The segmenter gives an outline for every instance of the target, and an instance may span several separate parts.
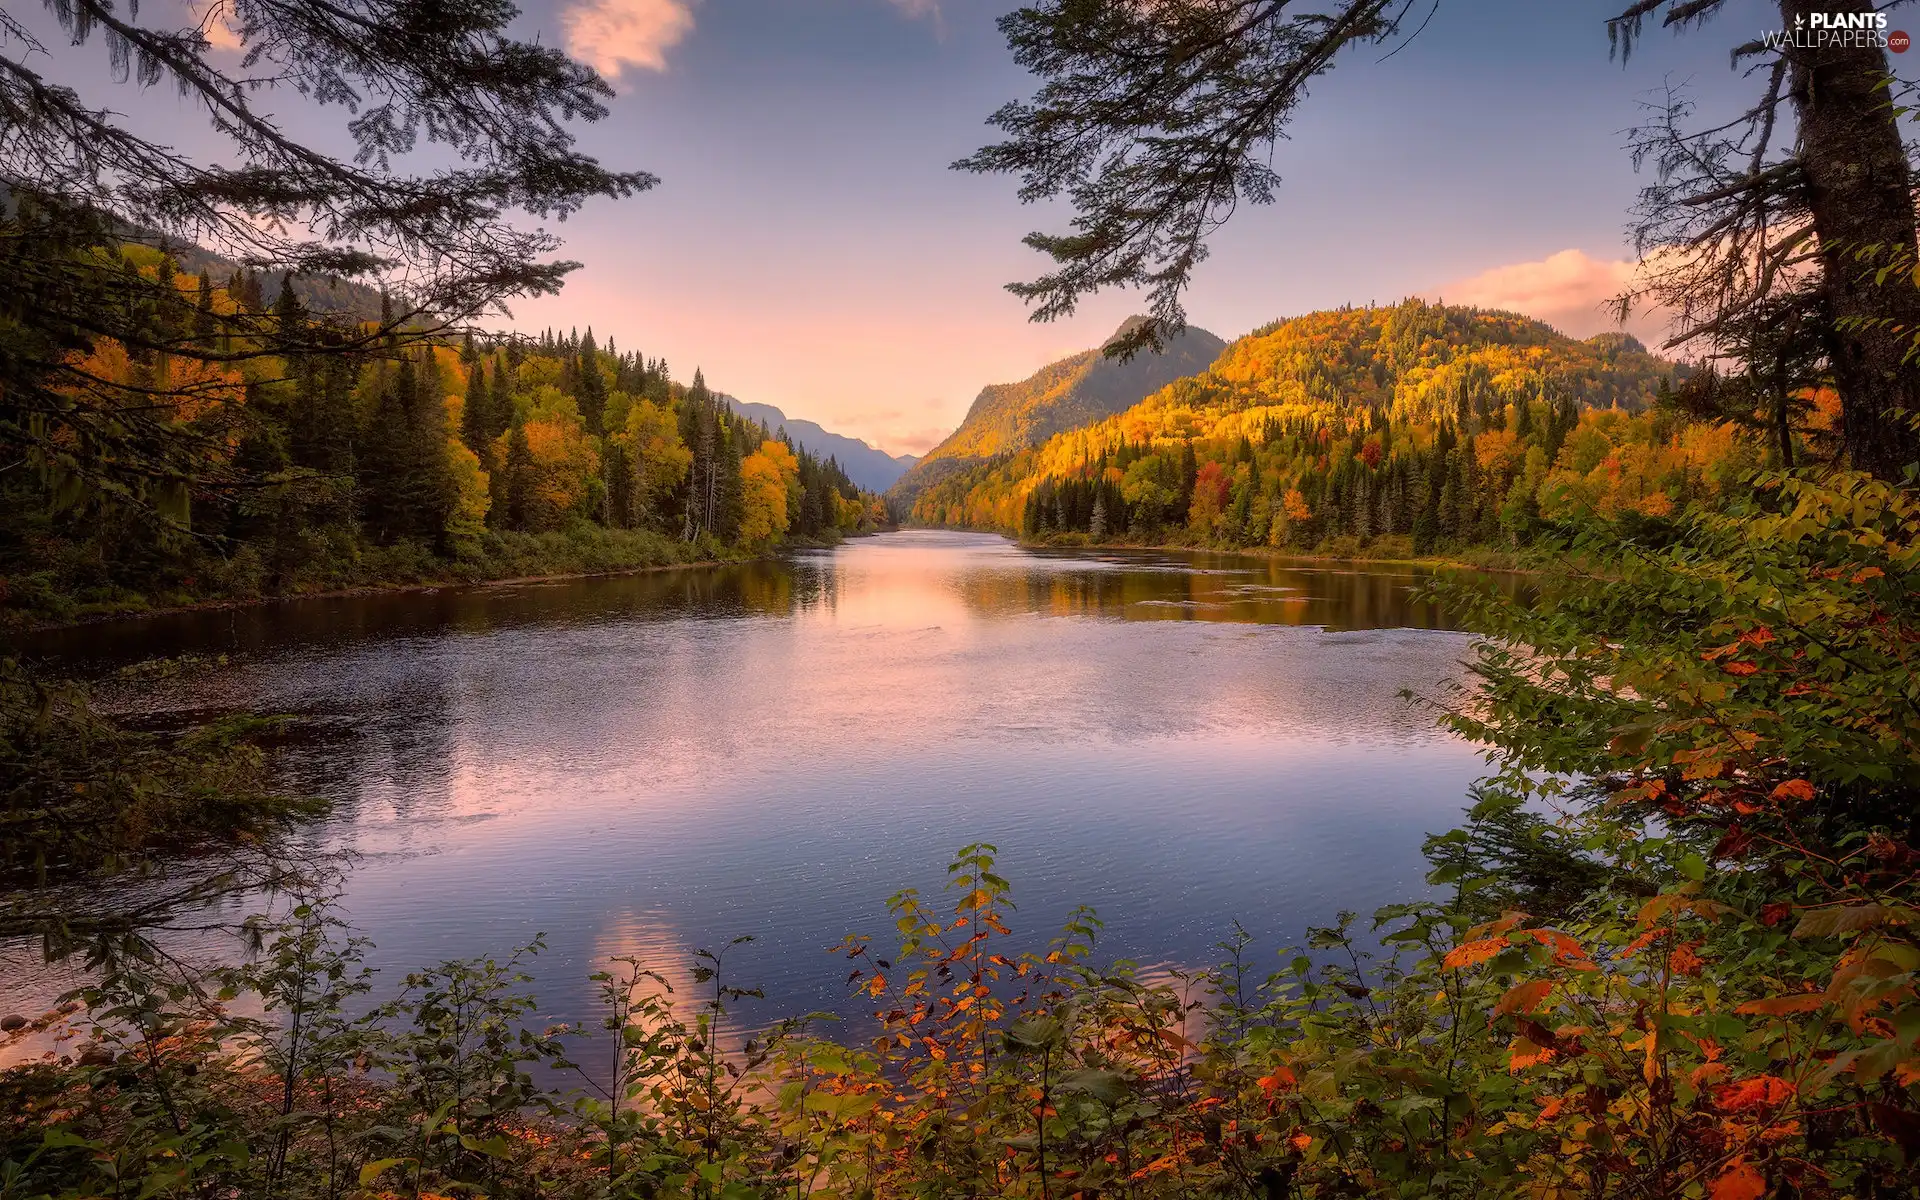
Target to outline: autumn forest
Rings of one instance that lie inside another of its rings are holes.
[[[142,521],[111,512],[75,524],[67,514],[98,502],[76,480],[49,506],[36,502],[38,484],[8,480],[9,605],[16,610],[69,617],[208,599],[255,598],[363,584],[614,569],[757,552],[786,541],[828,538],[885,524],[880,498],[862,494],[837,467],[730,409],[696,371],[690,385],[673,381],[665,361],[598,345],[592,332],[493,343],[470,335],[426,340],[401,328],[362,354],[299,351],[314,325],[290,279],[279,281],[269,302],[260,276],[236,270],[216,285],[207,272],[185,274],[165,250],[125,243],[117,249],[118,290],[139,307],[134,345],[167,346],[182,338],[219,356],[214,362],[101,338],[70,368],[85,386],[124,404],[154,389],[178,397],[165,418],[201,449],[189,476],[152,491],[152,501],[187,536],[149,543]],[[394,328],[392,304],[366,328]],[[363,290],[348,297],[377,312],[377,302]]]
[[[1906,0],[1619,0],[1599,8],[1361,0],[1033,0],[996,15],[956,5],[450,0],[214,0],[182,6],[0,0],[0,1200],[1480,1200],[1889,1200],[1920,1195],[1920,148]]]

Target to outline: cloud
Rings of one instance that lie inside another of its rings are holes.
[[[685,38],[695,28],[692,7],[699,0],[583,0],[560,13],[568,53],[592,66],[607,77],[616,77],[628,66],[657,71],[666,70],[666,52]]]
[[[937,39],[944,41],[948,33],[940,0],[888,0],[889,4],[903,17],[909,20],[928,20]]]
[[[1581,337],[1622,328],[1606,304],[1633,284],[1641,266],[1631,259],[1597,259],[1578,249],[1565,249],[1543,259],[1498,266],[1432,290],[1449,302],[1519,312],[1554,326],[1570,336]],[[1633,314],[1624,328],[1654,346],[1667,336],[1668,315],[1663,310]]]
[[[239,35],[229,23],[230,9],[224,0],[187,0],[186,7],[193,24],[198,26],[212,48],[236,53],[244,48]]]
[[[900,454],[923,455],[948,436],[952,429],[944,427],[924,427],[917,429],[889,430],[878,435],[881,443],[889,453]]]

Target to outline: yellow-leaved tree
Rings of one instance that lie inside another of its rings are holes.
[[[635,515],[643,520],[657,512],[675,487],[685,478],[692,461],[692,454],[682,441],[675,416],[668,408],[645,399],[638,399],[633,402],[626,418],[623,441],[632,466]]]
[[[449,546],[462,555],[475,548],[485,528],[486,518],[492,502],[490,477],[476,454],[463,441],[460,435],[464,398],[457,392],[450,392],[444,399],[448,467],[453,489],[453,504],[449,507],[444,528]],[[455,354],[452,358],[457,373],[452,372],[442,363],[442,380],[458,380],[458,387],[464,390],[464,369]]]
[[[527,524],[530,529],[541,531],[560,528],[571,515],[587,515],[591,483],[601,471],[598,452],[584,425],[575,401],[549,384],[534,391],[524,429],[530,460]]]
[[[740,529],[742,541],[755,546],[773,541],[789,527],[789,487],[797,479],[798,462],[790,448],[780,441],[769,439],[742,461],[743,512]]]

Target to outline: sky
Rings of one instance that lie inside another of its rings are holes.
[[[1029,230],[1064,226],[1061,210],[1020,205],[1012,179],[954,173],[948,164],[992,139],[986,115],[1032,90],[993,23],[1013,0],[560,0],[549,19],[565,47],[614,78],[621,93],[610,119],[583,139],[604,161],[654,170],[664,182],[644,197],[591,209],[565,229],[571,255],[586,263],[560,295],[516,310],[522,327],[592,325],[669,362],[682,378],[699,365],[714,386],[902,453],[921,453],[956,425],[983,384],[1021,379],[1046,362],[1100,343],[1140,303],[1136,295],[1100,295],[1069,320],[1036,326],[1004,284],[1038,274],[1045,262],[1019,242]],[[1273,319],[1346,303],[1391,302],[1409,294],[1520,309],[1582,337],[1611,326],[1602,306],[1632,270],[1624,226],[1640,180],[1622,146],[1655,87],[1689,80],[1709,99],[1737,94],[1726,48],[1769,27],[1767,4],[1736,0],[1713,27],[1678,37],[1654,30],[1626,65],[1610,59],[1604,22],[1621,0],[1443,0],[1429,26],[1393,59],[1363,50],[1318,83],[1274,159],[1284,181],[1274,205],[1241,210],[1197,275],[1187,305],[1192,322],[1229,339]]]
[[[525,0],[520,28],[597,66],[619,90],[607,120],[580,129],[582,145],[611,166],[651,170],[662,184],[631,200],[595,203],[557,229],[582,267],[558,296],[515,305],[512,325],[525,330],[578,327],[666,360],[683,381],[699,367],[713,387],[901,453],[923,453],[958,423],[982,385],[1021,379],[1045,363],[1100,343],[1141,303],[1129,293],[1101,294],[1070,319],[1036,326],[1004,284],[1039,274],[1045,262],[1019,242],[1027,231],[1065,227],[1061,208],[1022,206],[1013,179],[954,173],[948,164],[993,139],[986,115],[1033,90],[993,24],[1015,0]],[[1274,319],[1343,304],[1388,303],[1409,295],[1522,310],[1581,337],[1613,327],[1601,307],[1633,270],[1625,226],[1640,178],[1622,147],[1645,102],[1668,81],[1694,86],[1709,110],[1724,107],[1745,90],[1728,65],[1728,48],[1779,24],[1775,5],[1736,0],[1707,28],[1677,36],[1652,28],[1626,65],[1610,58],[1604,22],[1625,0],[1441,0],[1428,26],[1395,56],[1363,47],[1318,81],[1274,158],[1283,183],[1272,206],[1243,208],[1215,243],[1186,300],[1191,322],[1229,339]]]

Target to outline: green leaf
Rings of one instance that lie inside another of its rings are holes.
[[[1116,1103],[1125,1097],[1129,1090],[1129,1079],[1119,1072],[1093,1069],[1082,1069],[1066,1073],[1057,1085],[1061,1091],[1085,1094],[1107,1104]]]
[[[1880,903],[1818,909],[1805,913],[1795,927],[1793,937],[1800,938],[1834,936],[1867,928],[1885,922],[1893,913]]]
[[[49,1149],[94,1147],[95,1143],[63,1126],[56,1126],[47,1130],[43,1138],[43,1145]]]
[[[470,1135],[463,1135],[458,1138],[462,1147],[470,1151],[498,1159],[507,1159],[511,1152],[510,1146],[502,1134],[483,1139]]]
[[[841,1094],[822,1092],[812,1092],[807,1095],[804,1104],[804,1109],[822,1113],[830,1117],[844,1120],[859,1117],[874,1109],[877,1104],[877,1098],[870,1094]]]
[[[397,1157],[370,1161],[361,1168],[358,1178],[359,1185],[363,1188],[370,1187],[375,1180],[392,1168],[413,1161],[411,1158]]]
[[[1010,1048],[1028,1051],[1040,1049],[1057,1044],[1063,1032],[1060,1022],[1052,1018],[1028,1016],[1012,1021],[1002,1036]]]

